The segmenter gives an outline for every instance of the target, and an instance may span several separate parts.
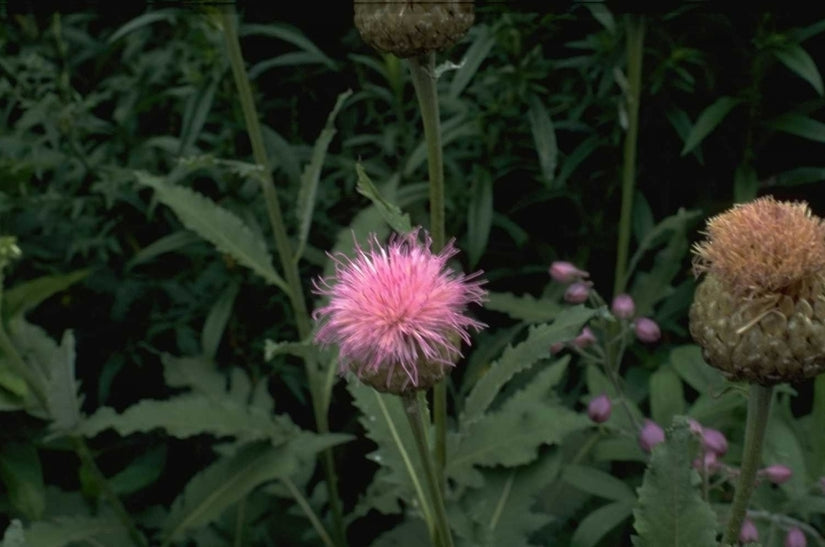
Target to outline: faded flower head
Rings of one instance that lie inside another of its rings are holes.
[[[812,214],[806,203],[779,202],[771,197],[764,197],[749,203],[738,205],[708,221],[705,241],[694,246],[694,273],[705,277],[697,288],[690,314],[690,330],[694,338],[702,347],[706,361],[734,380],[743,380],[768,385],[784,381],[795,381],[813,376],[825,369],[825,280],[821,272],[825,271],[825,222]]]
[[[422,243],[417,229],[408,234],[395,236],[383,247],[373,234],[366,250],[357,245],[354,259],[340,254],[333,257],[337,269],[332,279],[320,279],[315,284],[316,293],[330,297],[329,303],[313,312],[313,318],[321,324],[314,339],[320,344],[338,344],[342,372],[350,369],[363,381],[379,390],[399,394],[409,391],[429,388],[440,380],[461,355],[460,342],[470,343],[468,329],[481,329],[485,325],[465,315],[465,307],[471,303],[482,303],[486,293],[477,278],[480,272],[467,276],[447,268],[447,261],[458,252],[451,241],[437,254],[430,251],[431,241],[426,232]]]

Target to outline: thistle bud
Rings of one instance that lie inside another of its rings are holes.
[[[771,482],[778,485],[787,482],[793,474],[792,470],[788,467],[780,464],[775,464],[762,469],[758,473],[759,476],[764,477]]]
[[[578,304],[585,302],[588,298],[590,290],[590,283],[580,281],[572,284],[567,288],[564,294],[564,300],[569,303]]]
[[[354,22],[364,41],[379,51],[392,53],[401,58],[416,56],[447,48],[462,38],[474,21],[474,8],[472,0],[354,0]]]
[[[713,452],[718,456],[722,456],[728,451],[728,443],[723,433],[715,429],[709,428],[703,428],[701,433],[703,446],[706,451]]]
[[[807,547],[807,541],[805,536],[801,529],[797,527],[793,527],[789,529],[784,542],[784,547]]]
[[[587,412],[588,415],[591,420],[596,423],[603,423],[609,419],[612,409],[612,405],[610,400],[607,395],[603,393],[589,402]]]
[[[573,344],[578,348],[582,349],[596,342],[597,340],[596,336],[590,328],[585,326],[582,330],[580,334],[573,340]]]
[[[638,440],[641,448],[646,452],[651,452],[654,447],[665,440],[665,435],[663,429],[655,422],[649,419],[645,419],[644,424],[640,432]]]
[[[698,471],[704,471],[709,474],[713,473],[720,468],[720,464],[716,453],[712,451],[706,451],[698,457],[692,462],[693,467]]]
[[[619,319],[630,319],[635,313],[635,304],[631,296],[627,294],[618,294],[613,300],[611,307],[611,311],[614,316]]]
[[[758,530],[752,520],[746,518],[743,523],[741,529],[739,537],[739,542],[743,544],[759,542]]]
[[[549,273],[552,279],[560,283],[566,284],[586,278],[589,276],[588,272],[579,269],[569,262],[559,261],[554,261],[549,268]]]
[[[645,317],[637,319],[634,323],[634,332],[639,340],[645,343],[656,343],[661,337],[661,330],[657,323],[650,319]]]
[[[565,346],[563,342],[559,342],[552,344],[550,347],[550,353],[553,355],[557,354],[563,350]]]
[[[690,312],[690,333],[702,348],[706,362],[721,370],[730,380],[742,380],[766,385],[809,378],[825,370],[825,257],[825,222],[811,213],[806,203],[779,202],[769,196],[735,207],[709,220],[707,226],[707,240],[694,247],[694,274],[705,276],[697,288]]]

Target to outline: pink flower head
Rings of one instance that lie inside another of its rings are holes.
[[[566,290],[564,294],[564,300],[569,303],[577,304],[585,302],[589,296],[590,288],[592,284],[588,282],[578,281],[579,282],[572,283]]]
[[[611,307],[611,312],[616,318],[623,319],[630,319],[635,313],[635,304],[631,296],[627,294],[618,294],[613,300]]]
[[[330,298],[328,304],[316,310],[312,316],[320,325],[314,340],[323,345],[338,344],[341,371],[352,370],[363,381],[380,390],[400,394],[410,390],[427,389],[443,377],[447,367],[453,366],[460,356],[460,341],[470,342],[468,328],[479,330],[486,326],[463,313],[468,304],[482,302],[486,294],[478,277],[479,272],[467,276],[447,268],[447,261],[458,252],[451,240],[437,255],[430,250],[431,240],[425,231],[423,243],[419,241],[419,228],[405,235],[396,235],[383,247],[373,234],[366,250],[356,244],[354,259],[340,254],[331,257],[335,262],[335,275],[329,279],[320,279],[315,282],[315,292]]]
[[[665,440],[664,430],[655,422],[649,419],[645,419],[644,424],[640,432],[638,440],[641,447],[645,452],[652,452],[653,447]]]
[[[797,527],[793,527],[789,529],[784,542],[784,547],[807,547],[807,541],[805,536],[801,529]]]
[[[549,268],[549,273],[552,279],[560,283],[564,283],[565,284],[585,278],[589,276],[588,272],[579,269],[569,262],[561,261],[554,261]]]
[[[587,412],[588,415],[591,420],[596,423],[602,423],[608,420],[611,414],[612,406],[610,399],[606,394],[602,393],[601,395],[591,400],[588,405]]]
[[[789,467],[779,464],[775,464],[762,469],[758,472],[759,476],[765,477],[771,482],[778,485],[787,482],[791,477],[793,473]]]
[[[759,542],[758,530],[752,520],[746,518],[743,523],[740,532],[739,538],[739,542],[743,544]]]
[[[634,330],[636,335],[639,340],[645,343],[655,343],[661,338],[661,330],[657,323],[650,319],[645,317],[641,317],[636,320],[634,326]]]
[[[701,434],[704,451],[714,452],[718,456],[723,456],[728,451],[728,443],[726,438],[722,432],[718,430],[710,428],[703,428]]]

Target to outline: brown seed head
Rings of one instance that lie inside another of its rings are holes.
[[[735,206],[731,209],[710,219],[707,226],[707,240],[694,245],[694,274],[711,273],[736,297],[749,298],[775,294],[804,297],[808,296],[811,286],[825,268],[825,225],[822,219],[813,215],[805,202],[777,202],[773,197],[767,196],[748,203]]]

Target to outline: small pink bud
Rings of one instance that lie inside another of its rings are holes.
[[[774,465],[762,469],[758,472],[759,476],[765,477],[771,482],[775,484],[782,484],[788,481],[791,477],[793,473],[789,467],[779,464]]]
[[[741,529],[739,537],[739,542],[743,544],[758,542],[759,540],[758,530],[752,520],[746,518],[743,523]]]
[[[661,338],[661,332],[659,327],[653,320],[643,317],[636,320],[634,326],[635,334],[639,340],[645,343],[655,343]]]
[[[607,395],[603,393],[590,401],[588,405],[587,414],[592,421],[596,423],[602,423],[608,420],[611,414],[612,406],[611,402]]]
[[[663,429],[655,422],[649,419],[645,419],[644,425],[641,430],[639,436],[638,441],[641,447],[644,451],[650,453],[653,447],[665,440],[665,435]]]
[[[550,347],[550,353],[554,355],[557,354],[563,350],[565,346],[563,342],[559,342],[552,344]]]
[[[597,340],[594,333],[589,327],[585,326],[582,330],[580,334],[572,341],[574,345],[579,348],[584,348],[596,342]]]
[[[784,547],[807,547],[807,542],[804,533],[797,527],[793,527],[789,529],[784,542]]]
[[[718,456],[722,456],[728,451],[728,443],[723,433],[715,429],[709,428],[702,428],[702,441],[705,450],[713,452]]]
[[[627,294],[618,294],[613,300],[611,307],[611,311],[616,318],[623,319],[629,319],[635,314],[635,304],[631,296]]]
[[[692,463],[693,467],[698,471],[702,471],[703,469],[708,473],[712,473],[719,469],[720,465],[716,453],[711,451],[706,451],[701,457],[697,457]]]
[[[590,290],[590,284],[585,282],[578,281],[570,285],[566,290],[564,294],[564,300],[569,303],[577,304],[585,302],[587,300]]]
[[[565,284],[585,278],[589,276],[588,272],[579,269],[569,262],[559,261],[554,261],[549,268],[549,273],[552,279],[560,283],[564,283]]]
[[[702,435],[703,428],[699,422],[694,419],[688,418],[689,428],[692,434],[698,435]]]

